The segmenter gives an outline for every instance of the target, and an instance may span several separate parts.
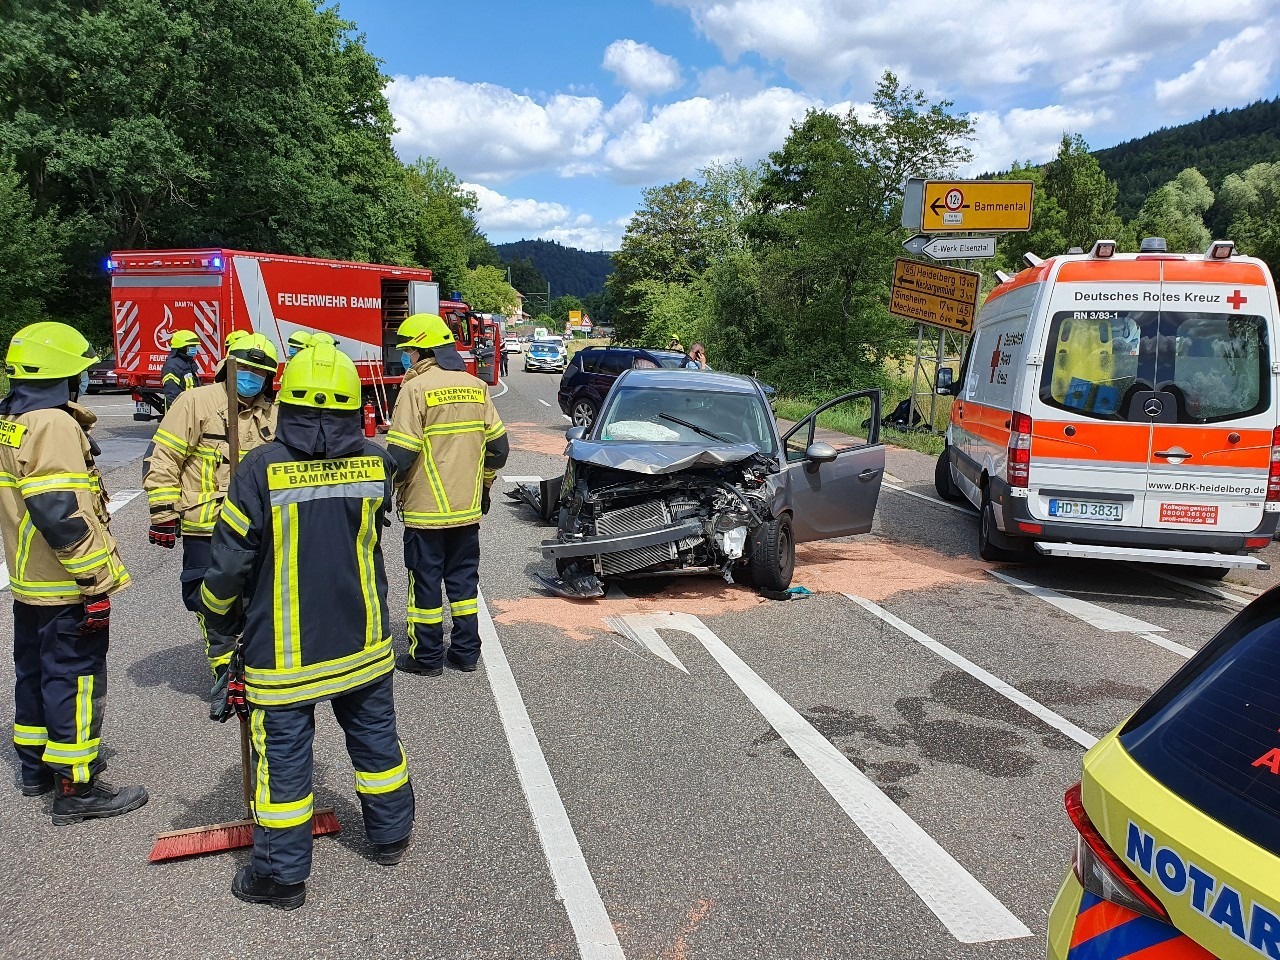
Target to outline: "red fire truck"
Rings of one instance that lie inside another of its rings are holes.
[[[138,250],[113,252],[105,264],[110,275],[116,366],[120,384],[133,388],[137,419],[143,420],[162,415],[161,370],[169,352],[169,338],[175,329],[193,329],[203,346],[197,358],[201,375],[208,382],[223,354],[225,337],[234,329],[265,334],[275,343],[282,363],[286,356],[285,343],[295,330],[330,333],[359,369],[366,399],[386,423],[403,372],[395,332],[402,319],[413,313],[439,313],[453,328],[469,371],[491,384],[497,384],[501,345],[498,324],[474,313],[459,297],[442,300],[431,270],[219,249],[190,250]]]

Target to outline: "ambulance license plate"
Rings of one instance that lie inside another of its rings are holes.
[[[1112,522],[1120,522],[1123,517],[1122,503],[1049,499],[1049,516]]]

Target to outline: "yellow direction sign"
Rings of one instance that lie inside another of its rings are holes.
[[[904,226],[908,218],[914,222],[909,226],[926,234],[965,232],[1013,232],[1030,230],[1034,185],[1032,181],[955,181],[911,180],[904,199]],[[915,210],[919,210],[919,223],[915,223]]]
[[[890,308],[890,313],[923,323],[968,334],[972,332],[976,313],[981,276],[975,272],[899,258],[895,262]]]

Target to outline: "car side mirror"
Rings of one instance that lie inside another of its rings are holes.
[[[584,439],[587,432],[587,427],[583,426],[573,426],[566,431],[565,436],[567,441],[575,441]]]
[[[946,396],[953,395],[954,389],[954,371],[948,367],[940,367],[936,372],[935,388],[936,394]]]
[[[835,448],[828,443],[821,441],[815,441],[807,447],[805,455],[807,460],[815,464],[827,463],[835,460],[837,456],[837,452]]]

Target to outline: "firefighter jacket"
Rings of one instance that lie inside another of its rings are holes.
[[[409,383],[400,388],[388,434],[389,451],[400,468],[399,504],[405,525],[412,528],[441,528],[462,526],[480,522],[482,491],[491,485],[498,469],[505,464],[509,450],[505,428],[483,382],[465,372],[444,370],[431,358],[414,365],[424,367]]]
[[[147,456],[144,481],[153,522],[166,522],[180,517],[183,535],[211,536],[230,477],[229,448],[227,440],[227,397],[225,383],[215,383],[180,394],[159,425]],[[275,431],[276,406],[260,394],[250,404],[240,403],[238,427],[241,458],[253,449],[271,440]]]
[[[162,386],[167,410],[172,405],[179,395],[185,391],[191,390],[201,385],[197,364],[194,359],[179,351],[172,350],[162,369]]]
[[[360,411],[336,412],[286,406],[281,412],[278,439],[249,453],[237,469],[211,543],[211,562],[200,590],[214,671],[228,660],[237,635],[243,633],[246,697],[254,706],[270,709],[329,699],[374,682],[394,668],[381,537],[386,511],[392,495],[395,464],[383,449],[362,437]]]
[[[15,599],[31,605],[50,606],[72,604],[87,598],[116,593],[130,581],[109,528],[108,500],[94,461],[95,446],[85,432],[97,421],[94,413],[69,401],[67,381],[12,382],[12,392],[0,402],[0,532],[3,536],[10,587]]]

